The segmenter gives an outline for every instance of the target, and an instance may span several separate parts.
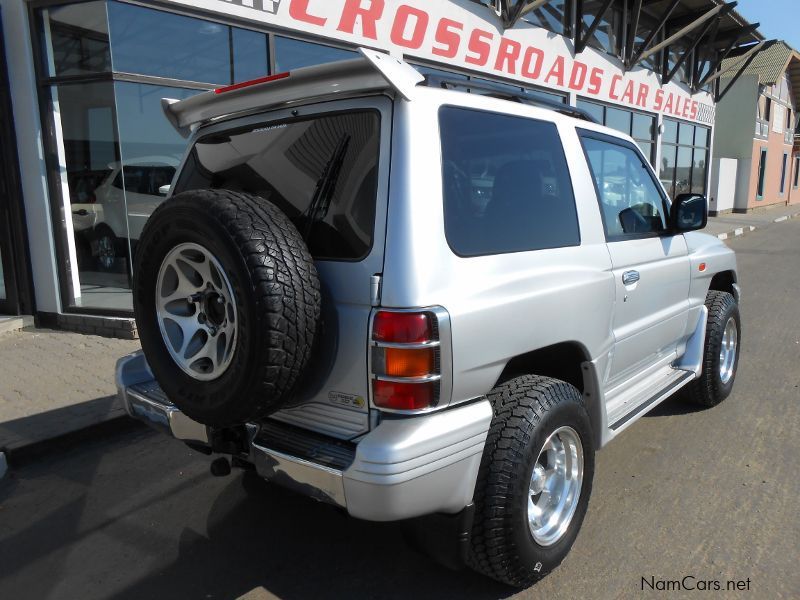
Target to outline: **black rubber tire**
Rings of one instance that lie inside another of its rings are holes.
[[[729,293],[711,290],[707,295],[705,303],[708,309],[708,314],[702,374],[699,378],[687,385],[683,396],[685,400],[697,405],[707,407],[713,407],[719,404],[729,396],[732,391],[736,376],[741,350],[741,320],[738,305],[733,295]],[[723,336],[727,322],[732,316],[735,320],[738,334],[737,354],[735,359],[733,375],[727,383],[723,383],[720,376],[720,352]]]
[[[224,190],[200,190],[178,194],[161,205],[150,218],[140,239],[134,267],[134,308],[143,350],[156,378],[166,395],[190,418],[210,426],[228,426],[257,419],[277,410],[288,400],[295,385],[308,363],[318,327],[321,306],[320,283],[312,258],[300,234],[284,213],[268,201],[254,195]],[[155,306],[157,278],[162,262],[172,249],[183,243],[198,243],[217,258],[231,284],[238,314],[237,345],[230,367],[214,381],[199,381],[186,374],[171,357],[159,329]]]
[[[589,418],[580,392],[572,385],[551,378],[527,375],[509,381],[494,389],[488,396],[494,408],[494,416],[487,439],[478,477],[474,499],[476,509],[468,563],[473,569],[505,584],[521,588],[530,586],[559,565],[572,547],[587,511],[594,471],[594,445]],[[580,437],[584,453],[584,477],[579,502],[566,533],[553,546],[543,547],[535,542],[527,522],[527,497],[532,470],[542,447],[551,433],[566,425],[572,427]]]

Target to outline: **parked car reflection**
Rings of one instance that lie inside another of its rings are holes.
[[[97,178],[97,172],[87,172],[73,175],[70,179],[70,187],[72,195],[72,219],[79,251],[83,256],[83,270],[115,271],[120,269],[119,259],[129,258],[129,240],[131,251],[140,237],[145,224],[155,209],[164,199],[163,188],[170,185],[179,162],[171,157],[147,157],[122,163],[113,163]]]

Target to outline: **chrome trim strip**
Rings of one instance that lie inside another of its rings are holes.
[[[422,377],[395,377],[373,374],[371,379],[394,383],[399,383],[418,384],[436,382],[441,381],[442,377],[441,375],[430,375]]]
[[[397,343],[376,341],[372,340],[372,347],[395,349],[404,349],[408,350],[419,349],[435,349],[441,347],[441,342],[438,340],[433,340],[428,342],[418,343]]]

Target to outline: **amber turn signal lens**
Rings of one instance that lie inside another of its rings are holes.
[[[393,377],[422,377],[430,375],[434,372],[435,359],[434,358],[434,350],[429,348],[421,349],[407,349],[385,348],[385,375]]]

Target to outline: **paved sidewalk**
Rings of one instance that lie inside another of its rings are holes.
[[[789,206],[780,206],[753,213],[743,214],[726,214],[716,217],[710,217],[708,225],[704,232],[714,235],[723,239],[728,239],[746,234],[771,225],[777,222],[785,221],[794,218],[800,217],[800,203]]]
[[[116,398],[114,382],[114,366],[118,358],[139,348],[139,342],[104,338],[59,331],[26,329],[0,335],[0,451],[12,452],[31,445],[83,429],[123,415],[124,411]]]

